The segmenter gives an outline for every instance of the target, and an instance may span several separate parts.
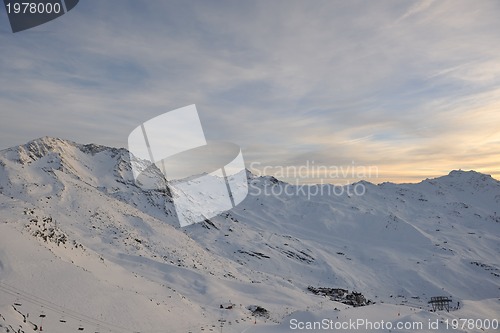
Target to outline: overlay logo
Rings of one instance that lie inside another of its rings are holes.
[[[224,142],[213,142],[207,143],[195,104],[191,105],[162,114],[145,122],[133,130],[128,137],[128,143],[133,173],[137,185],[145,189],[164,189],[172,196],[180,226],[182,227],[209,219],[238,205],[248,195],[248,185],[245,165],[240,147],[232,143]]]
[[[13,33],[29,29],[48,22],[63,15],[72,9],[78,4],[79,0],[37,0],[4,0],[4,3],[11,27]]]

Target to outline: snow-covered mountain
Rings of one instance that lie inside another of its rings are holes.
[[[361,316],[390,320],[422,320],[467,317],[494,319],[500,312],[500,182],[489,176],[472,171],[452,171],[449,175],[415,184],[374,184],[363,182],[349,186],[363,186],[363,195],[352,195],[352,191],[333,192],[333,185],[320,185],[306,195],[302,189],[269,177],[257,177],[248,172],[250,194],[239,206],[210,220],[183,228],[178,228],[172,199],[176,194],[163,190],[145,190],[134,183],[128,150],[94,145],[83,145],[64,140],[46,137],[0,152],[0,332],[43,330],[49,332],[68,332],[81,329],[99,332],[196,332],[220,331],[222,325],[225,332],[287,332],[291,318],[355,318]],[[461,309],[445,314],[429,312],[427,303],[432,296],[451,296],[455,307],[461,301]],[[315,292],[318,288],[340,288],[348,291],[331,299]],[[361,293],[369,306],[353,307],[353,291]],[[150,178],[162,183],[161,173],[151,169]]]

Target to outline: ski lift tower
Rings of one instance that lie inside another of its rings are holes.
[[[431,299],[428,303],[432,305],[432,308],[435,313],[438,310],[445,310],[449,313],[449,305],[452,301],[451,298],[444,296],[438,296],[434,297],[431,297]]]

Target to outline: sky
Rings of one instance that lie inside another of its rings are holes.
[[[500,177],[500,1],[298,1],[290,0],[192,1],[82,0],[73,10],[55,20],[29,30],[12,34],[4,8],[0,13],[0,150],[43,136],[59,137],[81,143],[92,143],[127,148],[127,136],[139,125],[163,113],[196,103],[207,141],[231,141],[241,147],[247,167],[257,174],[276,174],[287,182],[299,177],[301,183],[368,181],[416,182],[426,178],[444,175],[455,169],[474,170]]]

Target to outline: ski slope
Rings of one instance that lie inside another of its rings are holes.
[[[457,318],[500,319],[500,183],[489,176],[472,171],[453,171],[448,175],[414,184],[360,183],[367,191],[363,195],[333,195],[324,184],[320,195],[306,196],[294,187],[270,177],[257,177],[248,172],[250,194],[239,206],[208,221],[183,228],[178,227],[172,198],[160,187],[165,181],[159,172],[151,169],[149,178],[158,184],[158,190],[144,190],[134,184],[128,151],[96,145],[84,145],[60,139],[46,137],[0,152],[0,331],[33,331],[41,325],[46,332],[91,331],[96,332],[218,332],[222,328],[224,332],[289,332],[291,319],[317,321],[326,318],[336,321],[363,318],[395,322],[441,320]],[[375,305],[352,307],[309,292],[307,286],[339,288],[360,292]],[[447,313],[430,313],[428,303],[431,296],[450,296],[454,307],[460,301],[461,309]],[[253,316],[256,305],[268,310],[264,316]]]

